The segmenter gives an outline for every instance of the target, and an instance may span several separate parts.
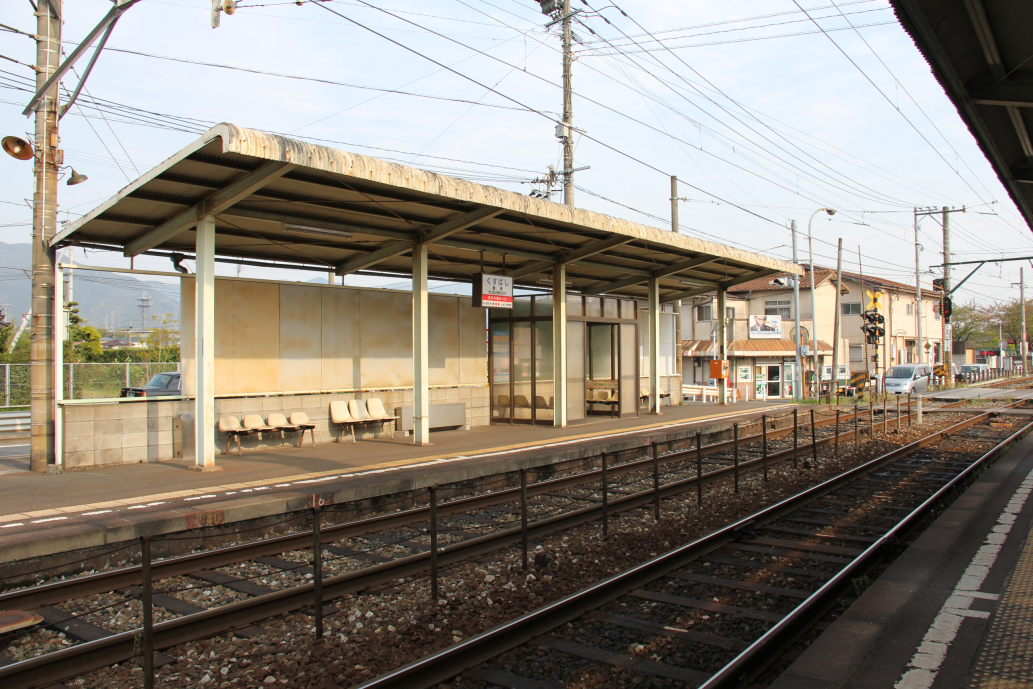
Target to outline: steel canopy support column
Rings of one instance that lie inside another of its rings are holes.
[[[412,251],[413,299],[413,367],[414,389],[413,409],[414,423],[414,443],[418,445],[430,444],[429,434],[429,352],[428,317],[428,288],[427,267],[428,255],[427,244],[422,243],[415,246]]]
[[[718,357],[721,360],[727,360],[727,342],[726,311],[726,291],[724,287],[717,288],[717,305],[718,315],[716,319],[719,330],[717,340],[719,348]],[[718,404],[722,405],[727,405],[727,379],[720,381],[719,386]]]
[[[649,408],[651,413],[660,414],[660,377],[659,373],[660,327],[659,279],[653,277],[649,282],[648,302],[649,316],[649,332],[648,336],[649,354]]]
[[[195,441],[196,461],[193,470],[204,471],[216,470],[214,432],[215,421],[214,398],[215,320],[214,316],[215,296],[214,256],[215,248],[215,216],[207,215],[198,221],[196,228],[195,326]]]
[[[66,338],[66,331],[67,327],[63,278],[63,271],[55,254],[54,293],[53,344],[54,358],[54,463],[58,471],[63,467],[63,420],[64,378],[63,343]]]
[[[567,427],[567,327],[565,265],[559,264],[554,267],[553,274],[553,345],[554,401],[553,405],[554,427]]]

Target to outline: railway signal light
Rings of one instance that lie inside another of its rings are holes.
[[[952,297],[944,297],[942,301],[942,315],[945,323],[950,323],[950,319],[953,311]]]

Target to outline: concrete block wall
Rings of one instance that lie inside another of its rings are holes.
[[[64,409],[64,465],[66,470],[81,470],[100,466],[172,460],[172,419],[178,413],[193,413],[193,400],[154,400],[67,405]],[[390,414],[395,408],[412,405],[414,392],[410,390],[254,397],[216,398],[215,403],[216,424],[220,416],[231,415],[242,421],[244,414],[258,413],[265,421],[270,412],[280,412],[289,419],[291,412],[304,411],[317,426],[315,433],[317,443],[327,443],[339,437],[350,442],[350,433],[330,422],[329,407],[331,401],[379,397]],[[490,397],[487,386],[430,389],[430,404],[465,403],[467,424],[471,427],[488,425]],[[279,433],[263,433],[260,439],[257,434],[240,439],[243,450],[269,449],[297,443],[298,433],[286,434],[282,441]],[[226,436],[216,430],[216,452],[222,455],[226,448]],[[356,431],[356,440],[373,437],[374,431]],[[388,423],[383,432],[392,433],[395,429]],[[237,450],[234,442],[230,444],[230,454]]]

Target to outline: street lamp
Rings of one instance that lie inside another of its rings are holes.
[[[820,397],[821,370],[819,366],[819,360],[817,342],[818,329],[816,319],[815,287],[812,236],[811,228],[814,217],[824,211],[830,216],[836,215],[836,209],[827,207],[816,210],[810,217],[808,224],[808,247],[810,267],[810,280],[812,323],[812,341],[814,345],[814,350],[813,354],[815,378],[815,398]],[[835,361],[832,366],[835,367]]]

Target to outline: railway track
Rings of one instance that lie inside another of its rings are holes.
[[[783,465],[806,463],[821,447],[858,446],[863,438],[889,433],[912,418],[891,406],[878,422],[870,408],[866,415],[804,414],[800,425],[770,431],[771,417],[763,427],[733,429],[733,440],[702,446],[690,439],[654,445],[615,456],[592,458],[584,471],[528,485],[526,490],[504,489],[319,529],[319,558],[313,558],[316,535],[312,530],[150,563],[148,580],[153,584],[150,608],[155,614],[150,637],[157,665],[172,661],[159,650],[229,631],[246,638],[262,635],[261,621],[289,612],[314,609],[315,600],[327,601],[353,593],[375,591],[406,577],[426,576],[429,571],[488,556],[499,549],[526,544],[529,540],[633,510],[658,512],[660,501],[689,496],[707,484],[774,470]],[[138,565],[0,593],[0,609],[27,611],[40,618],[35,626],[17,632],[19,638],[37,634],[51,652],[23,659],[0,656],[0,682],[4,687],[43,686],[133,658],[141,652],[144,568]],[[321,591],[316,593],[314,566],[319,562]],[[11,635],[0,637],[0,652],[11,644]],[[121,611],[114,620],[101,614],[113,609]],[[434,511],[435,528],[427,528]],[[440,539],[433,551],[430,541]]]
[[[428,689],[448,680],[453,688],[553,689],[564,686],[634,686],[648,679],[650,687],[703,687],[707,689],[752,686],[774,660],[845,598],[863,588],[869,571],[888,556],[947,499],[1033,426],[1024,420],[1007,428],[990,426],[990,414],[983,414],[893,451],[698,540],[362,685],[360,689]]]

